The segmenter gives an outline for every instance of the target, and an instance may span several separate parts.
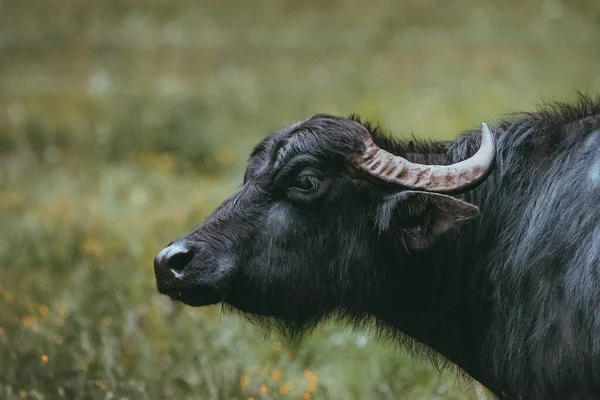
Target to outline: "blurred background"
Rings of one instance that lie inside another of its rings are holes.
[[[94,1],[88,0],[40,1],[0,0],[0,399],[478,399],[486,395],[458,371],[443,372],[389,344],[377,342],[368,331],[353,332],[332,323],[297,345],[260,331],[238,318],[222,314],[219,307],[194,309],[175,304],[155,292],[152,257],[167,243],[191,230],[241,183],[247,157],[256,141],[280,127],[319,112],[345,115],[354,112],[381,122],[398,136],[451,137],[484,121],[493,123],[508,112],[533,110],[542,99],[573,99],[577,90],[597,95],[600,84],[600,4],[597,0],[419,1],[199,1],[169,0]]]

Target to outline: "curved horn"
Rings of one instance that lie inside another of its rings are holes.
[[[455,193],[472,187],[483,180],[491,169],[494,160],[495,152],[494,140],[491,132],[486,124],[482,123],[482,136],[480,148],[473,156],[463,161],[446,166],[440,165],[428,165],[413,163],[399,156],[394,155],[378,147],[370,137],[365,141],[366,149],[359,163],[360,168],[375,177],[384,181],[397,184],[407,188],[425,191],[443,193]]]

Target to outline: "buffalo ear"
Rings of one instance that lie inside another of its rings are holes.
[[[407,248],[411,250],[421,250],[431,247],[445,233],[452,228],[465,223],[478,215],[480,210],[476,206],[447,195],[426,192],[410,191],[404,191],[387,197],[379,207],[377,215],[377,223],[380,233],[399,230]]]

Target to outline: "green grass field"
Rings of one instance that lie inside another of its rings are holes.
[[[397,136],[448,137],[486,121],[492,124],[507,112],[532,110],[542,99],[574,99],[576,90],[598,95],[600,82],[600,3],[595,1],[461,2],[426,1],[413,4],[397,2],[241,2],[189,3],[182,0],[164,1],[99,2],[70,0],[66,3],[0,1],[0,399],[477,399],[484,395],[458,371],[442,371],[388,343],[381,343],[368,331],[352,331],[339,324],[329,324],[299,343],[287,343],[275,334],[268,335],[238,317],[222,314],[220,307],[193,309],[173,303],[155,291],[152,257],[171,240],[188,232],[241,183],[246,158],[255,142],[282,126],[321,111],[341,115],[357,112],[389,127]]]

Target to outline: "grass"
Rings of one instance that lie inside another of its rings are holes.
[[[237,317],[222,315],[219,307],[194,309],[175,304],[156,293],[151,265],[154,255],[168,242],[192,229],[240,183],[245,160],[254,142],[281,126],[320,111],[342,115],[355,112],[380,121],[400,136],[448,137],[516,110],[529,110],[543,98],[573,99],[575,90],[596,94],[600,85],[599,6],[596,2],[562,3],[555,0],[505,3],[501,8],[496,2],[435,3],[363,2],[334,3],[307,2],[211,4],[157,1],[118,3],[71,0],[70,6],[58,9],[49,2],[32,5],[0,0],[0,269],[0,398],[64,399],[83,398],[214,399],[475,399],[482,396],[459,372],[443,372],[389,344],[377,342],[369,332],[353,332],[338,324],[329,324],[301,343],[291,344],[263,333]]]
[[[13,174],[3,184],[0,200],[3,225],[11,234],[3,238],[0,259],[4,268],[0,295],[2,299],[0,357],[4,361],[0,376],[2,397],[18,398],[21,390],[33,397],[62,398],[104,398],[109,393],[120,398],[278,398],[284,395],[297,398],[308,393],[317,398],[364,398],[374,393],[382,398],[430,396],[445,398],[453,390],[424,364],[407,358],[402,353],[375,343],[367,333],[348,333],[340,326],[329,326],[304,343],[293,345],[265,335],[237,318],[221,315],[220,308],[191,309],[172,303],[155,292],[151,263],[154,253],[172,238],[188,230],[235,186],[229,181],[171,172],[164,162],[153,167],[136,164],[88,166],[84,172],[77,170],[78,163],[50,169],[30,156],[10,159]]]

